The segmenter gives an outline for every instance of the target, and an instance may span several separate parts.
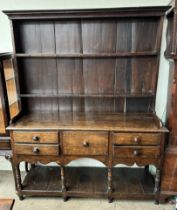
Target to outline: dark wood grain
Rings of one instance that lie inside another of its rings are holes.
[[[28,92],[35,94],[47,93],[50,94],[57,94],[57,78],[56,61],[52,59],[48,60],[34,59],[23,59],[20,64],[21,70],[20,72],[23,79],[23,81],[21,81],[21,92],[24,93],[30,93]],[[47,76],[49,77],[45,77],[44,75],[49,75]],[[35,77],[35,79],[33,75],[37,75]],[[50,75],[52,75],[52,76],[48,76]],[[27,81],[29,82],[24,82]]]
[[[56,51],[57,55],[59,53],[68,54],[81,53],[81,43],[80,38],[81,34],[80,29],[80,21],[71,21],[65,20],[67,21],[63,21],[55,22],[55,29],[56,47]],[[70,33],[67,32],[70,31]]]
[[[159,19],[157,18],[150,18],[146,19],[140,19],[132,20],[132,36],[135,40],[132,43],[131,47],[133,51],[141,51],[158,50],[160,46],[156,46],[156,42],[158,38],[157,34],[158,26],[157,28]],[[146,37],[146,43],[140,42],[141,37]],[[158,49],[155,48],[159,47],[158,48]]]
[[[58,91],[56,91],[60,94],[72,94],[70,95],[76,94],[83,93],[83,87],[82,70],[82,61],[79,59],[66,59],[62,60],[58,59],[57,61],[58,75]],[[71,72],[72,69],[73,74],[69,73]]]

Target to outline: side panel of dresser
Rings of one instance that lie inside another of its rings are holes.
[[[7,98],[7,93],[5,84],[4,69],[3,63],[4,55],[0,56],[0,150],[5,150],[10,149],[10,138],[8,134],[5,129],[8,124],[9,119],[10,121],[9,112]]]
[[[162,178],[161,185],[160,198],[160,202],[163,203],[167,201],[171,196],[173,196],[177,195],[177,158],[177,147],[175,146],[170,146],[166,149],[165,156],[163,167]]]
[[[16,91],[16,87],[14,71],[12,55],[9,53],[4,53],[0,54],[0,150],[2,150],[2,154],[4,154],[3,150],[7,150],[11,149],[9,132],[6,131],[6,127],[7,127],[11,119],[16,116],[19,112],[19,106]]]
[[[164,202],[172,196],[176,196],[177,194],[177,186],[176,182],[177,166],[176,168],[177,160],[177,84],[177,45],[176,41],[177,33],[177,1],[175,0],[174,1],[174,7],[171,11],[167,16],[168,21],[167,32],[167,48],[165,52],[165,55],[167,59],[169,59],[170,68],[169,69],[170,73],[169,86],[169,93],[167,121],[170,132],[169,141],[166,149],[163,166],[162,176],[161,180],[160,201],[162,203]]]
[[[177,64],[175,59],[175,68],[173,80],[171,81],[172,85],[172,91],[170,103],[170,108],[168,118],[168,125],[170,129],[169,141],[167,146],[166,148],[164,160],[162,175],[161,183],[160,202],[163,203],[168,199],[173,196],[177,195],[176,174],[177,170],[176,166],[177,158],[177,112],[176,108],[177,106],[177,87],[176,82],[177,68]]]

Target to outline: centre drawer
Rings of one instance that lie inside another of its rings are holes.
[[[108,133],[106,132],[99,132],[75,131],[65,131],[67,132],[63,132],[63,154],[68,155],[107,155],[108,153]]]
[[[114,146],[113,149],[113,156],[117,158],[129,158],[138,157],[147,158],[145,157],[152,158],[158,158],[160,155],[160,146]]]
[[[114,145],[160,145],[161,138],[161,134],[157,133],[123,133],[119,132],[121,133],[112,133],[111,136],[112,141]]]
[[[48,145],[32,144],[15,144],[14,147],[15,151],[17,155],[31,155],[48,156],[55,156],[59,155],[59,145]]]
[[[24,132],[18,131],[16,132],[17,131],[13,132],[13,138],[15,143],[41,143],[54,144],[58,144],[58,132],[48,131],[50,132],[36,132],[38,131],[32,132]]]

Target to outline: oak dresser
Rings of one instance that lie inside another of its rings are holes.
[[[139,7],[135,8],[68,10],[23,11],[4,11],[10,20],[13,40],[17,91],[20,113],[13,118],[7,129],[10,133],[13,155],[11,159],[17,193],[21,200],[26,195],[52,196],[63,196],[64,200],[70,197],[105,197],[111,201],[115,198],[120,199],[154,199],[158,202],[161,171],[164,152],[164,147],[167,130],[155,113],[155,103],[162,30],[165,11],[170,7]],[[79,158],[92,158],[102,163],[105,167],[70,167],[66,165]],[[26,161],[26,177],[22,180],[19,165],[22,161]],[[149,165],[154,165],[156,169],[154,176],[149,170]],[[120,167],[115,167],[118,163]]]

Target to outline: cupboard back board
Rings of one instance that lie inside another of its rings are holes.
[[[155,7],[151,8],[136,8],[83,10],[57,11],[5,11],[11,20],[14,37],[14,49],[20,84],[18,90],[18,94],[22,102],[22,108],[28,112],[49,111],[77,111],[81,112],[90,111],[123,112],[150,112],[154,111],[154,104],[156,92],[161,37],[163,18],[163,14],[167,7]]]

